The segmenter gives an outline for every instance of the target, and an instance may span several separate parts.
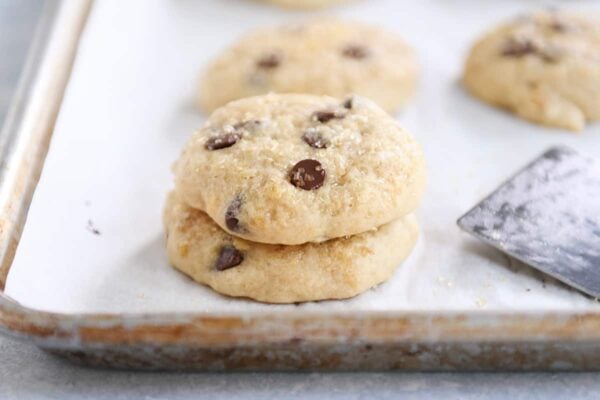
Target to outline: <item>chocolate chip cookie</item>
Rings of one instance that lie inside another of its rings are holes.
[[[413,248],[418,234],[416,219],[412,214],[401,218],[374,230],[348,238],[341,238],[318,244],[314,243],[295,246],[287,246],[253,243],[226,233],[205,214],[184,204],[173,192],[167,202],[164,219],[166,228],[168,257],[173,266],[196,281],[207,285],[219,293],[237,297],[247,297],[260,301],[272,303],[287,303],[352,297],[388,279]]]
[[[175,166],[176,190],[186,203],[205,212],[223,229],[229,233],[255,242],[294,245],[310,242],[318,242],[365,232],[412,212],[418,205],[425,185],[425,163],[420,147],[409,133],[402,129],[398,123],[372,101],[356,96],[341,100],[325,96],[286,94],[271,94],[234,101],[215,111],[202,129],[193,135]]]
[[[295,26],[286,26],[262,29],[249,34],[227,49],[210,64],[200,81],[199,102],[202,109],[209,112],[235,99],[273,92],[286,93],[302,93],[326,95],[341,98],[355,93],[372,99],[389,112],[393,112],[403,105],[413,93],[416,85],[417,65],[413,51],[397,36],[379,28],[362,24],[335,20],[318,20]]]
[[[519,17],[495,29],[484,36],[473,47],[466,63],[463,80],[465,86],[474,95],[491,104],[505,108],[528,120],[542,124],[574,130],[582,130],[586,122],[600,119],[600,17],[596,15],[585,15],[556,11],[540,11],[529,15]]]

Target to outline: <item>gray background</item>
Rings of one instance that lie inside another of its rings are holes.
[[[595,393],[600,393],[600,375],[593,373],[468,374],[428,373],[401,374],[397,373],[246,373],[242,374],[194,373],[147,373],[98,370],[75,366],[47,354],[33,346],[0,336],[0,400],[37,398],[76,399],[174,399],[178,398],[243,399],[321,398],[378,399],[398,398],[411,399],[423,398],[428,399],[582,399],[593,398]],[[47,0],[0,0],[0,124],[4,120],[15,91],[32,36]]]

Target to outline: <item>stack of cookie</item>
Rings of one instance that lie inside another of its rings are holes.
[[[269,94],[234,101],[216,110],[202,129],[193,135],[175,166],[175,191],[169,195],[165,213],[168,255],[173,266],[196,280],[226,295],[252,298],[264,302],[283,303],[352,297],[387,279],[412,250],[417,237],[417,224],[413,212],[418,206],[425,184],[424,159],[419,145],[397,122],[372,101],[355,96],[342,101],[331,97],[295,94]]]

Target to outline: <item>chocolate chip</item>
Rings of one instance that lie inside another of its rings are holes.
[[[363,59],[369,56],[370,52],[368,48],[364,46],[356,44],[349,44],[342,49],[342,54],[346,57],[354,59]]]
[[[534,55],[538,57],[546,63],[557,63],[563,55],[563,50],[555,46],[548,45],[542,48],[539,47],[531,41],[526,39],[524,40],[509,39],[505,44],[501,53],[505,56],[515,57],[519,58],[528,55]]]
[[[244,231],[243,227],[240,224],[239,217],[239,213],[242,203],[242,199],[240,196],[236,196],[230,204],[227,209],[225,215],[225,223],[228,229],[235,232],[239,232]]]
[[[222,128],[222,134],[209,138],[204,147],[209,150],[217,150],[233,146],[236,143],[242,138],[243,131],[251,133],[261,124],[261,120],[249,120],[240,122],[231,125],[224,125]]]
[[[558,20],[555,19],[555,20],[551,22],[549,26],[551,30],[557,33],[563,33],[569,30],[567,25]]]
[[[307,143],[310,146],[317,149],[323,149],[328,147],[329,141],[322,137],[320,133],[313,128],[309,128],[302,137],[303,141]]]
[[[217,150],[227,148],[233,146],[242,137],[236,133],[227,133],[209,138],[205,144],[205,148],[208,150]]]
[[[512,38],[504,43],[502,50],[502,55],[506,56],[515,57],[519,58],[530,54],[534,54],[537,52],[537,48],[533,42],[527,39],[523,40],[519,40]]]
[[[317,121],[322,123],[326,123],[333,119],[341,119],[345,117],[347,113],[347,111],[339,109],[340,110],[323,110],[317,111],[313,114],[312,118]]]
[[[275,53],[270,53],[264,55],[260,58],[257,60],[256,65],[258,68],[267,69],[272,69],[277,68],[280,64],[282,60],[282,58],[279,54]]]
[[[320,162],[312,159],[304,159],[293,166],[290,172],[290,182],[295,186],[301,189],[308,190],[313,190],[321,187],[325,179],[326,173]]]
[[[215,269],[219,271],[223,271],[233,267],[237,266],[243,262],[244,258],[243,254],[239,250],[234,247],[230,245],[225,245],[221,250],[217,260],[215,264]]]
[[[342,103],[343,107],[349,110],[351,110],[353,107],[354,100],[353,97],[351,97],[347,99]]]

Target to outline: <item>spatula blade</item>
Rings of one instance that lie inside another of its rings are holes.
[[[551,148],[511,178],[459,219],[457,223],[464,230],[513,257],[561,281],[594,297],[600,297],[600,160],[583,155],[568,147],[563,146]]]

